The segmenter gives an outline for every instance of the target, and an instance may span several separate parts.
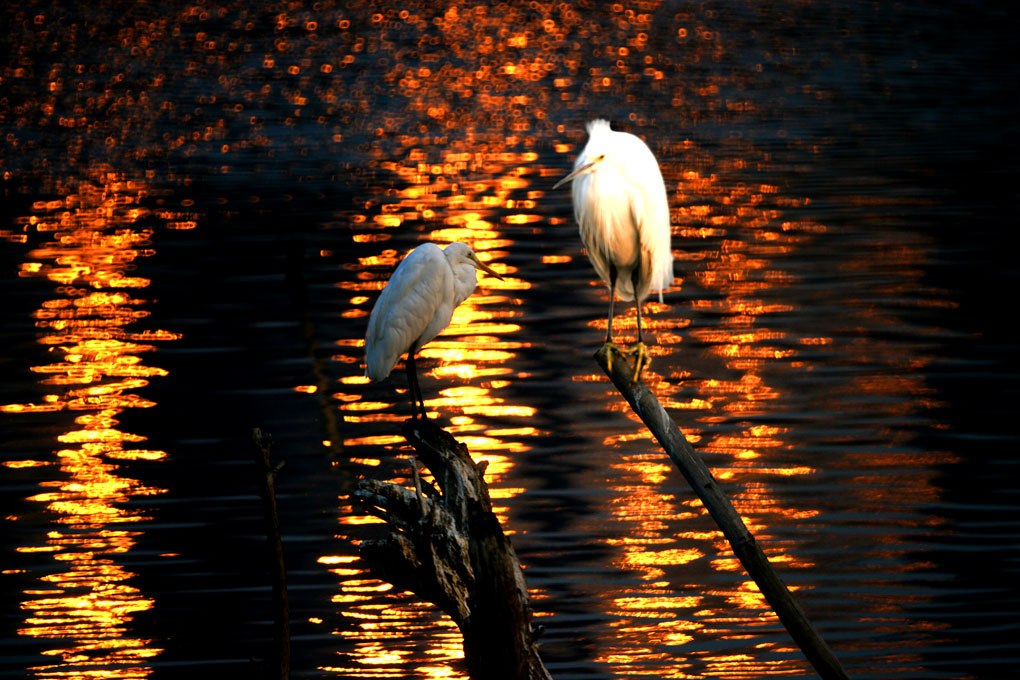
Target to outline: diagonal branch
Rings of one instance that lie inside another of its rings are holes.
[[[724,534],[739,559],[792,637],[824,680],[848,680],[849,677],[832,651],[813,626],[757,543],[707,467],[652,393],[643,383],[633,383],[633,368],[623,355],[614,354],[611,363],[607,360],[610,349],[602,348],[595,355],[596,360],[635,412],[648,427],[689,483]]]

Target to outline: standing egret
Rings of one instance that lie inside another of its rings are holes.
[[[588,143],[576,159],[573,170],[555,185],[554,189],[573,180],[572,195],[575,217],[588,257],[597,273],[609,287],[609,310],[606,340],[602,350],[608,352],[614,348],[625,353],[636,353],[633,381],[638,382],[642,370],[650,360],[642,339],[641,318],[641,303],[650,290],[658,290],[661,303],[663,290],[671,285],[674,277],[671,245],[670,216],[665,186],[656,159],[646,144],[635,135],[612,130],[606,120],[593,120],[587,124]],[[637,314],[637,345],[627,350],[619,349],[612,341],[613,306],[615,294],[625,301],[635,299]],[[611,352],[606,359],[611,363]]]
[[[412,418],[416,418],[419,403],[422,419],[427,416],[415,369],[415,353],[449,325],[455,308],[471,295],[476,286],[476,269],[481,270],[498,278],[502,277],[480,261],[468,245],[457,242],[442,248],[432,243],[426,243],[417,247],[402,260],[381,293],[371,313],[365,339],[366,375],[371,381],[379,381],[388,376],[401,355],[407,353],[406,368],[411,399]]]

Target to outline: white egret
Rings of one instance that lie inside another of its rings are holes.
[[[576,159],[573,170],[556,184],[554,189],[572,180],[572,195],[575,217],[589,259],[598,274],[609,287],[609,310],[606,340],[602,351],[617,350],[636,355],[633,381],[638,382],[642,370],[650,361],[642,339],[641,304],[650,290],[658,290],[661,303],[663,290],[671,285],[674,277],[671,244],[670,216],[665,186],[657,161],[646,144],[635,135],[612,130],[606,120],[593,120],[587,124],[588,143]],[[624,301],[635,299],[637,311],[637,344],[629,350],[620,349],[612,341],[613,304],[616,294]]]
[[[402,260],[381,293],[371,313],[365,339],[366,376],[374,382],[387,377],[402,354],[407,353],[406,367],[411,401],[412,418],[416,418],[419,403],[422,419],[427,416],[415,369],[415,353],[449,325],[455,308],[471,295],[477,284],[476,270],[481,270],[498,278],[503,278],[479,260],[469,245],[457,242],[442,248],[430,242],[417,247]]]

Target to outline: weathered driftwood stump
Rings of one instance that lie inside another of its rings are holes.
[[[415,489],[370,479],[361,482],[355,496],[365,511],[386,520],[390,530],[384,539],[363,541],[359,550],[377,577],[437,605],[458,624],[464,639],[465,660],[470,677],[476,680],[552,680],[538,654],[525,581],[517,556],[491,509],[491,502],[483,477],[484,466],[475,464],[465,446],[439,427],[427,421],[407,421],[402,432],[437,481],[438,489],[420,480],[414,468]]]

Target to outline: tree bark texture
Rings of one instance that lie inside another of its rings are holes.
[[[437,488],[419,479],[414,468],[415,489],[370,479],[362,480],[355,496],[364,511],[384,519],[389,526],[386,537],[362,542],[359,553],[368,561],[375,576],[437,605],[455,621],[463,634],[465,660],[470,677],[475,680],[552,680],[539,656],[531,623],[532,615],[525,580],[516,554],[493,512],[483,474],[484,466],[474,463],[466,447],[430,421],[416,420],[406,422],[403,433],[435,480]]]

